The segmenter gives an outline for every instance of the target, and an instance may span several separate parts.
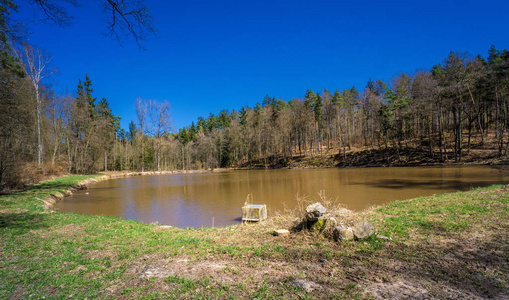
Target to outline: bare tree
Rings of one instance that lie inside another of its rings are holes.
[[[144,172],[144,158],[145,160],[144,153],[144,132],[147,126],[146,121],[147,117],[148,107],[147,103],[140,97],[137,97],[136,100],[135,105],[137,116],[139,129],[139,133],[136,135],[142,140],[140,141],[141,145],[141,158],[142,158],[141,162],[142,172]]]
[[[166,100],[161,102],[154,100],[149,100],[149,112],[150,128],[149,133],[155,138],[157,161],[157,170],[160,170],[161,152],[162,140],[167,133],[173,131],[171,115],[170,107],[170,103]]]
[[[69,126],[69,122],[71,117],[71,113],[70,104],[74,99],[69,95],[51,95],[48,97],[48,102],[45,110],[45,114],[47,115],[50,127],[49,138],[51,144],[53,144],[52,157],[52,163],[55,164],[59,151],[61,145],[63,145],[62,140],[67,140],[66,130]]]
[[[23,67],[33,85],[35,90],[36,106],[36,116],[37,130],[38,164],[41,164],[42,160],[42,149],[41,126],[41,112],[42,108],[40,90],[42,80],[53,73],[53,70],[49,70],[48,66],[52,59],[52,57],[42,50],[39,50],[25,43],[21,45],[23,53],[21,58],[23,63]]]

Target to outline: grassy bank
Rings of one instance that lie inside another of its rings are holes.
[[[366,240],[338,244],[320,235],[316,236],[306,232],[296,232],[287,237],[276,237],[271,234],[274,229],[290,228],[296,224],[298,213],[272,218],[262,224],[192,230],[162,227],[111,217],[60,213],[47,210],[42,199],[66,190],[78,182],[94,176],[68,176],[42,183],[22,192],[0,196],[0,299],[78,298],[287,298],[429,298],[468,298],[509,297],[509,187],[499,186],[403,201],[345,216],[340,222],[350,223],[364,219],[376,225],[378,234],[392,239],[388,240],[372,236]]]

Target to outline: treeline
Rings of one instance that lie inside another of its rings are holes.
[[[119,118],[113,115],[105,98],[98,101],[92,97],[91,81],[87,76],[84,82],[79,81],[75,96],[56,95],[50,85],[45,81],[55,71],[50,68],[51,58],[48,54],[26,43],[26,29],[23,21],[17,16],[20,0],[2,0],[0,4],[0,189],[22,186],[48,176],[67,172],[78,173],[87,173],[96,171],[101,161],[105,169],[114,163],[109,158],[118,142]],[[136,0],[125,3],[121,0],[108,0],[103,3],[102,8],[107,15],[108,34],[117,39],[121,36],[129,36],[142,48],[141,42],[150,34],[154,32],[149,11],[141,0]],[[22,5],[32,5],[33,11],[39,11],[48,22],[61,26],[68,26],[73,17],[67,11],[68,6],[62,6],[56,1],[36,0],[38,1],[25,1]],[[79,6],[79,1],[66,1],[75,6]]]
[[[288,102],[268,96],[253,108],[244,107],[238,112],[221,111],[217,116],[211,114],[207,119],[199,118],[197,123],[181,129],[175,136],[182,149],[181,168],[209,168],[239,166],[253,166],[253,162],[263,165],[285,165],[296,155],[325,155],[337,150],[337,154],[346,155],[346,150],[353,148],[390,148],[398,152],[405,147],[418,146],[426,149],[431,157],[441,162],[448,160],[461,161],[465,151],[471,150],[473,137],[478,136],[482,145],[487,136],[495,137],[499,155],[506,155],[509,145],[507,133],[509,125],[509,103],[508,99],[509,71],[509,51],[498,50],[493,46],[489,49],[487,60],[479,56],[472,58],[463,53],[451,52],[443,62],[434,66],[428,71],[419,71],[414,74],[400,74],[388,82],[370,79],[361,93],[354,87],[340,91],[308,91],[302,99],[294,99]]]
[[[23,176],[33,170],[59,169],[63,172],[88,173],[106,170],[159,170],[194,169],[243,166],[248,167],[286,166],[297,156],[315,156],[336,155],[342,158],[351,147],[370,149],[391,149],[397,152],[409,147],[418,147],[425,150],[437,161],[461,161],[465,152],[470,150],[474,139],[479,144],[495,139],[499,155],[507,155],[509,144],[509,51],[490,47],[486,60],[480,56],[471,58],[462,53],[450,53],[444,61],[427,71],[398,75],[389,82],[371,79],[360,93],[355,87],[339,91],[307,91],[303,98],[287,101],[268,96],[253,107],[242,107],[239,112],[222,110],[217,116],[213,114],[173,133],[169,103],[152,100],[136,99],[137,120],[131,122],[128,129],[119,128],[119,118],[113,114],[105,98],[98,99],[94,96],[92,82],[88,76],[78,82],[74,95],[58,95],[41,79],[52,74],[47,66],[50,59],[43,53],[25,44],[17,54],[5,47],[0,71],[0,185],[8,186],[25,181]]]
[[[93,90],[91,82],[87,75],[84,82],[79,81],[76,97],[68,95],[56,95],[49,86],[39,85],[36,89],[30,79],[30,69],[27,73],[15,74],[3,66],[0,70],[1,82],[0,91],[0,183],[10,185],[23,184],[24,180],[29,180],[39,172],[44,172],[52,169],[58,172],[85,173],[96,172],[99,161],[104,157],[104,166],[112,165],[107,161],[115,142],[115,135],[119,127],[119,118],[113,115],[105,97],[98,101],[92,95]]]

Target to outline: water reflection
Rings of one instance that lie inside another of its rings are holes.
[[[134,219],[147,223],[157,222],[180,227],[223,226],[237,223],[241,208],[248,194],[252,194],[255,202],[267,204],[270,214],[278,210],[296,207],[297,195],[317,201],[319,191],[325,190],[327,197],[336,198],[349,209],[360,210],[370,206],[386,203],[393,200],[400,200],[499,183],[509,183],[509,177],[489,167],[473,166],[451,167],[366,168],[352,169],[265,170],[194,174],[145,176],[105,181],[94,184],[87,192],[79,192],[59,203],[57,207],[60,211],[119,216],[128,219]]]

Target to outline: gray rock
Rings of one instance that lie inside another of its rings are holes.
[[[353,228],[353,234],[356,239],[363,239],[367,238],[374,233],[375,229],[374,225],[371,224],[367,222],[360,222],[362,223],[357,223]]]
[[[333,237],[335,241],[344,241],[353,240],[354,236],[352,228],[348,227],[344,225],[338,225],[340,226],[336,226],[333,231]]]
[[[317,202],[306,207],[306,220],[309,221],[316,221],[327,212],[327,210],[321,203]]]

